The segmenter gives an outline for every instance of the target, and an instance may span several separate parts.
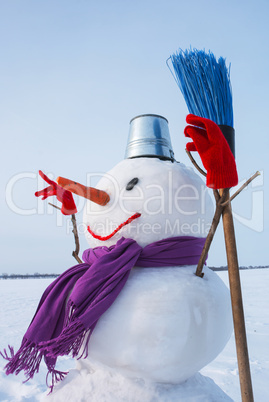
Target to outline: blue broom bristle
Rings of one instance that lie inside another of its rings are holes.
[[[233,117],[232,92],[230,78],[230,66],[227,68],[224,58],[220,57],[217,61],[213,53],[192,49],[184,51],[181,49],[170,57],[175,74],[171,71],[185,99],[189,112],[198,116],[208,118],[212,120],[219,125],[228,125],[233,127]]]

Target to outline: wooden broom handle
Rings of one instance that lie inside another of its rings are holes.
[[[245,323],[242,296],[238,263],[236,243],[232,211],[230,201],[228,204],[224,206],[222,214],[224,232],[227,258],[229,279],[233,317],[235,337],[240,383],[242,402],[254,402],[253,393],[249,361]],[[226,200],[230,200],[229,191],[227,193]],[[223,190],[220,190],[220,195],[223,195]]]

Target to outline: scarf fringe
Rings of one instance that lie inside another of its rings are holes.
[[[9,362],[7,364],[4,369],[7,375],[15,373],[16,375],[23,370],[26,377],[25,383],[26,382],[34,377],[34,374],[38,372],[43,357],[48,369],[46,380],[47,385],[50,389],[51,394],[55,384],[60,381],[69,373],[56,370],[55,367],[57,359],[60,356],[71,354],[73,358],[78,356],[82,348],[82,352],[78,358],[87,357],[88,353],[88,344],[91,333],[91,331],[85,329],[82,323],[75,319],[75,320],[66,327],[58,337],[48,341],[41,342],[38,344],[31,342],[24,338],[18,351],[14,354],[14,348],[9,345],[9,355],[6,349],[0,353],[3,358]],[[51,375],[51,385],[48,384],[49,375]]]
[[[48,395],[52,393],[55,385],[58,382],[63,380],[64,378],[68,373],[68,372],[59,371],[54,369],[53,370],[49,370],[46,376],[46,384],[50,391],[48,394]],[[52,377],[51,380],[51,384],[49,384],[49,380],[48,380],[50,373]]]
[[[39,367],[42,359],[44,355],[44,351],[40,350],[35,343],[31,342],[24,338],[22,342],[21,346],[18,351],[14,355],[14,348],[9,345],[10,357],[4,348],[4,354],[1,352],[2,357],[9,362],[4,368],[7,375],[14,373],[17,375],[20,371],[24,371],[26,377],[26,381],[33,378],[34,374],[39,371]]]
[[[57,359],[58,356],[62,356],[71,354],[73,358],[77,357],[83,344],[85,339],[89,339],[88,335],[91,329],[86,330],[83,324],[76,319],[65,328],[63,330],[60,335],[56,338],[46,342],[41,342],[40,346],[46,350],[46,355],[53,358]]]
[[[45,356],[45,352],[38,349],[38,348],[35,344],[31,343],[24,339],[22,345],[16,354],[14,354],[14,348],[8,345],[10,356],[9,357],[5,348],[2,354],[0,350],[0,354],[4,359],[10,362],[5,366],[6,374],[10,374],[14,373],[17,375],[20,371],[24,370],[26,380],[22,382],[24,383],[28,381],[33,378],[34,374],[38,372],[42,358]],[[53,391],[54,385],[59,381],[61,381],[68,372],[66,372],[55,370],[55,364],[51,364],[47,363],[48,371],[46,378],[46,384],[50,390],[49,394]],[[48,384],[48,378],[50,374],[52,376],[51,383],[52,384]]]

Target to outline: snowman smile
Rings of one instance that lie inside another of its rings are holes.
[[[124,222],[119,225],[112,233],[106,236],[101,236],[94,233],[90,228],[90,226],[87,227],[88,232],[96,239],[103,241],[105,241],[111,238],[123,227],[130,223],[134,220],[141,216],[141,214],[140,213],[136,213],[130,217]]]

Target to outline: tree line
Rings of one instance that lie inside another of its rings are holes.
[[[2,273],[4,274],[0,275],[0,279],[28,279],[37,278],[41,279],[46,278],[56,278],[60,275],[58,274],[53,274],[55,273],[49,274],[43,274],[37,273],[31,274],[25,273],[27,274],[14,274]]]

